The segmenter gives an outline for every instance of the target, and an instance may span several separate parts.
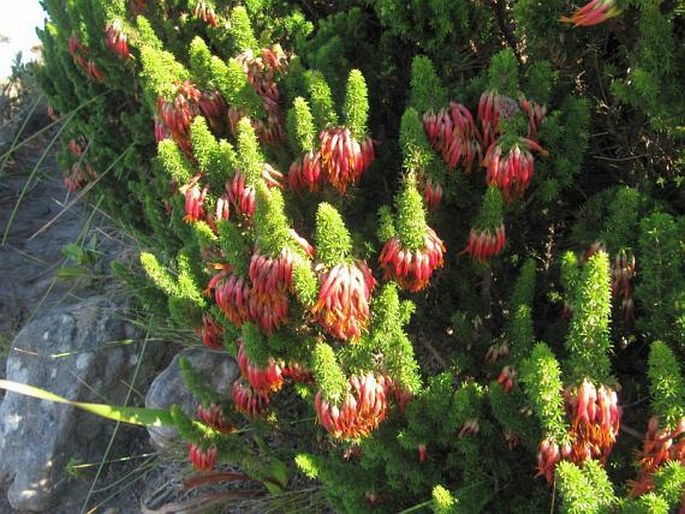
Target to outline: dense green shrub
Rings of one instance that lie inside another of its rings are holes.
[[[344,512],[395,512],[415,506],[440,512],[548,512],[557,488],[562,512],[665,512],[681,503],[685,452],[682,363],[685,320],[683,269],[683,146],[685,119],[685,4],[681,1],[595,0],[574,14],[567,1],[417,1],[307,2],[176,0],[166,2],[77,0],[67,3],[44,0],[50,18],[41,34],[46,61],[38,76],[56,114],[64,118],[64,145],[59,157],[69,188],[89,187],[111,213],[137,233],[147,250],[139,258],[145,273],[117,266],[117,273],[136,286],[150,314],[198,332],[198,342],[235,355],[243,376],[228,399],[216,396],[187,364],[186,377],[202,404],[195,421],[173,410],[196,469],[209,469],[222,460],[235,461],[275,492],[288,485],[280,461],[293,462],[304,476],[321,481],[332,505]]]

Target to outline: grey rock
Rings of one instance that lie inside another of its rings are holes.
[[[7,359],[6,374],[8,380],[39,387],[69,399],[119,405],[124,403],[139,357],[140,347],[134,344],[122,344],[136,335],[130,325],[117,317],[122,309],[102,296],[97,296],[52,312],[29,323],[17,334]],[[104,422],[101,418],[66,405],[36,399],[8,392],[0,407],[0,481],[11,481],[6,495],[12,508],[22,511],[53,511],[69,480],[64,468],[70,459],[90,460],[100,458],[107,443],[104,432],[110,423]]]
[[[208,377],[208,386],[222,396],[230,396],[233,384],[240,374],[238,366],[235,360],[225,352],[200,349],[189,349],[178,353],[166,369],[155,378],[148,391],[145,402],[147,408],[168,408],[172,405],[178,405],[188,416],[194,416],[198,405],[183,378],[179,363],[180,357],[185,357],[197,373],[204,377]],[[148,427],[152,442],[159,450],[165,450],[175,447],[179,442],[178,434],[175,429],[171,427]]]

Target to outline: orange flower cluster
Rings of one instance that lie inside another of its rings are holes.
[[[317,392],[315,399],[315,407],[318,421],[330,435],[337,439],[353,439],[367,436],[378,427],[385,417],[387,412],[387,405],[386,392],[387,386],[385,378],[381,376],[376,377],[373,373],[369,373],[363,377],[351,376],[348,381],[348,390],[340,405],[330,403],[324,399],[321,391]]]
[[[616,392],[607,386],[601,385],[598,389],[587,377],[577,390],[571,391],[567,389],[565,393],[567,412],[571,420],[571,451],[569,459],[578,464],[593,458],[599,458],[602,462],[606,460],[612,449],[619,432],[621,413],[618,403]]]
[[[249,305],[251,317],[263,331],[269,334],[283,325],[287,319],[288,309],[288,291],[292,290],[292,274],[293,266],[299,258],[290,248],[284,248],[278,256],[274,258],[261,255],[257,250],[252,256],[249,269],[249,276],[253,285]]]
[[[233,383],[232,394],[232,398],[234,403],[234,407],[236,411],[251,419],[262,417],[266,414],[266,409],[270,402],[269,397],[254,390],[250,384],[246,385],[239,381]]]
[[[204,449],[192,442],[189,445],[189,459],[193,466],[198,471],[204,471],[202,472],[212,471],[215,467],[218,456],[218,450],[216,446],[212,445]]]
[[[634,312],[633,287],[631,280],[635,275],[635,270],[636,264],[634,255],[628,256],[625,250],[621,250],[614,259],[612,267],[612,277],[611,290],[613,298],[621,301],[621,311],[624,320],[628,321],[634,319]]]
[[[506,243],[505,225],[502,223],[494,233],[488,229],[484,229],[472,228],[469,234],[469,238],[465,252],[469,254],[474,259],[482,263],[487,262],[490,258],[499,254],[502,250]]]
[[[427,286],[435,269],[442,267],[445,248],[442,241],[430,227],[426,227],[426,233],[424,237],[424,249],[413,251],[403,248],[398,236],[390,239],[385,245],[379,257],[380,266],[384,269],[384,279],[389,280],[394,280],[403,288],[411,292],[419,291]]]
[[[654,474],[663,464],[673,461],[685,466],[685,418],[681,418],[676,427],[672,430],[664,429],[659,429],[659,421],[657,417],[652,417],[649,421],[647,430],[643,444],[643,448],[639,453],[639,461],[640,471],[638,479],[632,482],[630,494],[634,496],[639,496],[653,490],[654,486],[653,479]]]
[[[562,16],[561,21],[567,23],[573,23],[575,27],[582,26],[587,27],[596,25],[602,23],[608,19],[617,16],[622,11],[616,4],[616,0],[593,0],[575,11],[571,17]]]
[[[358,261],[352,264],[342,263],[319,275],[319,281],[320,287],[318,299],[311,311],[315,317],[331,335],[345,341],[359,337],[366,326],[370,317],[369,304],[372,291],[377,283],[365,261]]]
[[[109,48],[121,58],[125,60],[131,58],[130,48],[129,50],[127,35],[122,30],[121,24],[119,20],[116,20],[111,23],[107,24],[105,28],[105,42],[108,48]]]
[[[360,143],[353,137],[348,127],[334,127],[322,131],[319,136],[320,144],[321,165],[325,178],[335,189],[344,194],[350,184],[356,184],[375,158],[374,141],[368,137]]]
[[[254,391],[259,394],[266,395],[280,390],[284,381],[282,366],[278,364],[271,358],[266,368],[261,368],[250,362],[244,350],[244,346],[241,340],[237,340],[238,350],[237,358],[240,370],[243,377],[248,380]]]

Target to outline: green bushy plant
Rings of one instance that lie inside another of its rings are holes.
[[[184,373],[202,406],[194,420],[175,408],[170,416],[190,445],[190,459],[200,471],[231,459],[275,493],[288,486],[282,465],[324,485],[329,502],[340,511],[537,512],[550,510],[558,489],[561,512],[662,512],[681,503],[685,440],[682,408],[683,250],[682,148],[685,102],[677,89],[683,81],[683,2],[595,1],[573,15],[569,2],[379,1],[314,3],[175,1],[167,2],[81,0],[68,4],[44,0],[49,19],[41,33],[46,61],[38,76],[55,112],[67,122],[60,159],[68,188],[89,186],[105,207],[139,236],[146,249],[139,257],[143,273],[117,266],[117,273],[139,288],[143,304],[179,327],[196,331],[198,343],[234,355],[242,372],[230,398],[217,397],[187,365]],[[266,446],[273,433],[290,435],[287,445]],[[626,435],[645,432],[642,443]]]

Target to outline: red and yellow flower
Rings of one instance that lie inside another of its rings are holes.
[[[194,443],[190,442],[189,445],[189,459],[195,469],[203,472],[212,471],[215,467],[218,456],[218,449],[214,444],[204,448]]]
[[[319,136],[320,144],[321,165],[327,181],[337,190],[341,193],[345,193],[349,185],[359,182],[363,173],[368,169],[375,157],[374,141],[369,137],[360,143],[353,137],[349,128],[343,127],[334,127],[322,131]]]
[[[575,27],[582,26],[587,27],[596,25],[602,23],[607,20],[620,14],[621,10],[616,4],[616,0],[593,0],[588,3],[574,12],[571,17],[562,16],[561,21],[567,23],[572,23]]]
[[[328,270],[319,274],[319,280],[320,288],[317,301],[311,310],[317,320],[330,334],[339,339],[346,340],[358,338],[363,330],[367,325],[370,317],[369,303],[371,295],[376,283],[371,271],[365,261],[358,261],[354,263],[341,263]]]
[[[341,401],[336,403],[327,401],[323,396],[322,392],[318,391],[315,398],[315,407],[317,415],[317,420],[331,436],[337,439],[353,439],[366,437],[377,428],[384,419],[387,413],[386,382],[383,376],[376,376],[371,372],[362,377],[352,376],[348,379],[347,391]]]
[[[427,286],[435,269],[442,267],[445,248],[443,242],[431,228],[426,226],[423,248],[413,251],[403,247],[399,237],[394,237],[387,241],[379,257],[379,263],[384,272],[384,279],[389,280],[394,280],[403,288],[411,292],[419,291]]]
[[[270,358],[265,368],[261,368],[250,362],[246,354],[242,341],[238,339],[238,350],[237,359],[242,376],[246,378],[256,393],[266,395],[278,391],[282,386],[284,381],[283,376],[283,367]]]
[[[249,384],[245,384],[239,381],[233,383],[232,396],[235,410],[247,417],[253,419],[262,417],[266,414],[266,410],[270,402],[269,397],[254,390]]]
[[[485,263],[491,258],[499,254],[506,244],[506,234],[503,222],[495,231],[488,228],[479,228],[475,227],[470,230],[467,246],[464,251],[470,255],[475,260],[481,263]]]

